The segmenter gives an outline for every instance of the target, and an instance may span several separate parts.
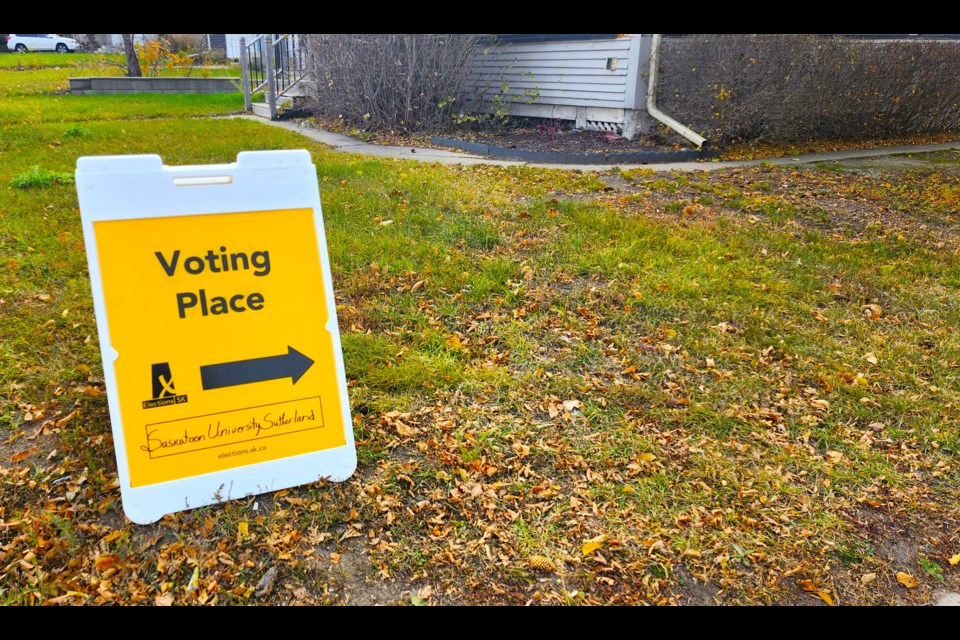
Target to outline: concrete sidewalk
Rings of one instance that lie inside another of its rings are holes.
[[[792,166],[815,162],[830,162],[859,158],[960,149],[960,141],[932,144],[895,146],[869,149],[812,153],[780,158],[736,161],[702,162],[685,162],[650,164],[597,165],[593,164],[555,164],[533,163],[492,159],[460,152],[428,148],[374,145],[343,135],[316,128],[301,126],[293,122],[273,121],[250,115],[229,116],[249,120],[295,132],[340,151],[384,158],[393,158],[445,164],[472,165],[478,164],[508,166],[525,166],[573,170],[601,172],[616,166],[625,169],[645,168],[655,171],[708,171],[731,168],[753,166],[765,163],[780,166]]]

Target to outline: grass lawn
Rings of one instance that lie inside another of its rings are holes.
[[[11,52],[7,53],[0,53],[0,70],[22,69],[65,68],[74,67],[78,68],[103,66],[107,63],[122,64],[124,60],[123,54],[108,54],[82,53],[62,54],[46,52],[36,52],[21,54]]]
[[[0,119],[0,604],[50,603],[661,604],[880,604],[928,602],[934,590],[960,588],[960,448],[960,295],[960,153],[885,162],[862,161],[787,169],[764,166],[695,175],[612,170],[596,175],[517,167],[447,167],[336,154],[297,135],[248,121],[196,118],[238,108],[217,96],[68,97],[33,94],[4,102]],[[308,148],[318,167],[359,458],[356,476],[341,484],[316,484],[168,516],[153,526],[133,526],[122,514],[75,190],[68,177],[79,155],[158,152],[168,164],[227,162],[244,149]],[[44,86],[27,72],[0,70],[0,87]],[[53,172],[46,187],[29,177],[33,166]],[[257,584],[275,566],[276,585],[257,594]]]

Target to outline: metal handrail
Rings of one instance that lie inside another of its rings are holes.
[[[305,65],[306,54],[302,46],[299,34],[281,34],[274,40],[272,34],[262,34],[248,43],[241,37],[241,63],[245,110],[252,109],[252,95],[262,90],[266,91],[271,117],[275,117],[277,98],[291,89],[306,76]]]
[[[248,69],[248,76],[246,80],[251,95],[265,88],[267,84],[267,72],[265,66],[265,46],[264,33],[248,43],[246,43],[241,52],[241,57],[246,59],[246,65]]]
[[[299,34],[282,34],[274,42],[274,78],[278,95],[282,95],[304,78],[305,74],[304,69],[305,53],[300,41]]]

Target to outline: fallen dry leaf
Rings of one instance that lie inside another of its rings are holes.
[[[907,588],[914,588],[918,586],[917,580],[911,575],[904,572],[897,572],[896,578],[899,583],[903,585]]]
[[[245,521],[238,522],[238,533],[242,539],[249,536],[249,523]]]
[[[14,455],[10,459],[10,461],[15,463],[20,462],[28,458],[31,454],[37,450],[36,447],[32,447]]]
[[[863,307],[863,311],[865,316],[869,318],[874,319],[878,318],[883,314],[883,309],[880,305],[874,304],[868,304]]]
[[[866,573],[861,578],[861,584],[868,584],[874,581],[877,577],[877,573]]]
[[[834,606],[834,602],[831,596],[826,592],[816,587],[812,580],[798,580],[798,584],[806,591],[815,595],[825,602],[829,606]]]
[[[869,363],[874,365],[878,364],[878,359],[874,352],[869,352],[865,354],[864,359]]]
[[[411,437],[415,435],[419,432],[418,429],[409,426],[398,419],[395,423],[397,433],[402,437]]]
[[[949,558],[949,564],[952,565],[957,565],[960,561],[960,553],[959,553]]]
[[[72,412],[63,418],[57,421],[56,424],[57,428],[65,425],[74,419],[80,414],[80,410],[78,409]]]
[[[154,601],[155,606],[172,606],[174,601],[174,595],[169,592],[156,597]]]
[[[569,400],[563,402],[562,405],[565,412],[570,413],[581,408],[581,404],[579,400]]]
[[[582,547],[582,554],[586,556],[603,547],[609,539],[609,535],[603,534],[585,541]]]
[[[112,554],[105,554],[97,557],[94,564],[97,570],[104,571],[113,568],[118,564],[120,559],[119,556]]]

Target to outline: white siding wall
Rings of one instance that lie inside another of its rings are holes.
[[[475,67],[468,80],[476,95],[482,93],[489,108],[497,108],[494,97],[499,96],[510,105],[509,112],[520,115],[538,115],[573,119],[577,107],[586,107],[595,118],[622,122],[622,109],[633,108],[633,90],[629,85],[636,82],[636,70],[630,69],[631,36],[608,39],[530,43],[505,43],[481,48],[474,60]],[[616,59],[615,69],[608,69],[608,59]]]
[[[235,59],[240,58],[240,48],[239,41],[241,37],[245,38],[248,45],[251,41],[262,34],[225,34],[226,44],[226,54],[228,58]]]

